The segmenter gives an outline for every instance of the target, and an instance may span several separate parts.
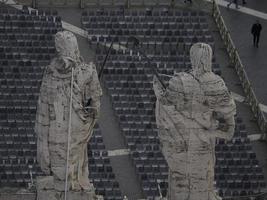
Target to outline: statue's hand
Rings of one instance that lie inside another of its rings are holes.
[[[92,107],[87,107],[85,113],[85,118],[91,118],[96,119],[98,116],[98,110],[96,108]]]
[[[164,89],[160,83],[157,77],[154,75],[153,78],[153,86],[155,94],[157,98],[161,97],[164,93]]]
[[[224,132],[227,132],[229,128],[228,124],[224,123],[219,123],[219,125],[218,129]]]

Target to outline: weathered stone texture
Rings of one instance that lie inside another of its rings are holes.
[[[68,176],[68,189],[71,192],[92,191],[94,186],[89,182],[88,175],[88,167],[87,144],[93,132],[93,128],[98,118],[100,106],[100,99],[102,92],[94,63],[85,64],[80,55],[76,38],[72,33],[65,31],[63,32],[58,32],[55,37],[55,42],[58,55],[52,60],[50,65],[47,67],[43,77],[38,104],[35,130],[37,134],[37,158],[43,172],[48,176],[46,181],[51,181],[51,175],[53,178],[53,184],[54,188],[50,191],[60,192],[64,191],[67,159],[68,133],[70,122],[70,136]],[[70,88],[73,79],[73,89]],[[70,101],[71,94],[72,89],[72,102]],[[70,106],[71,108],[71,122],[70,119]],[[44,183],[43,187],[48,184]]]
[[[168,163],[170,170],[168,199],[173,200],[210,200],[221,199],[214,193],[214,175],[215,153],[214,154],[215,138],[222,138],[229,139],[233,136],[234,130],[234,116],[236,112],[235,104],[223,80],[212,72],[211,67],[212,51],[209,45],[201,43],[194,44],[190,51],[192,69],[189,73],[182,72],[174,75],[170,80],[167,89],[163,88],[158,79],[154,76],[154,90],[157,97],[156,110],[156,117],[162,149],[164,155]]]

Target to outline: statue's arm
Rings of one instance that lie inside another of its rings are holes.
[[[154,92],[158,101],[163,105],[168,105],[166,106],[175,105],[177,100],[176,98],[177,96],[176,94],[172,95],[173,92],[168,88],[165,89],[160,82],[156,76],[154,76],[153,79],[153,86]],[[171,82],[173,82],[172,78],[170,81]],[[170,86],[170,83],[169,84]]]
[[[94,64],[90,64],[92,65],[92,72],[89,79],[88,78],[86,82],[85,93],[85,102],[87,102],[87,105],[86,105],[94,114],[94,118],[97,118],[99,114],[100,106],[100,100],[102,95],[102,91],[100,83],[98,77],[96,69]]]
[[[50,168],[49,143],[48,145],[50,118],[49,109],[49,105],[47,87],[45,80],[43,80],[40,91],[37,107],[36,118],[35,127],[35,131],[37,135],[37,160],[43,172],[47,174],[50,174]]]
[[[214,118],[220,118],[220,120],[218,120],[223,122],[219,124],[216,131],[215,130],[216,136],[216,137],[223,138],[228,140],[232,138],[234,134],[235,126],[235,122],[236,106],[234,100],[225,85],[224,84],[223,91],[221,96],[217,101],[217,103],[216,108],[214,114]]]
[[[232,139],[233,135],[234,135],[235,125],[235,121],[234,116],[230,117],[223,119],[225,120],[225,124],[221,126],[219,124],[219,126],[215,132],[215,136],[219,138],[222,138],[228,140]]]
[[[194,119],[197,124],[198,124],[205,129],[208,130],[213,128],[214,124],[213,124],[211,119],[210,118],[210,111],[205,112],[207,113],[196,113],[196,115]]]

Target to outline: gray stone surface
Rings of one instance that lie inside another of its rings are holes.
[[[68,195],[68,200],[102,200],[103,198],[95,195],[94,191],[90,192],[86,191],[88,192],[79,191],[81,192],[70,191],[66,194]],[[43,190],[38,192],[38,196],[37,200],[64,200],[64,192],[59,192],[55,190]]]
[[[190,51],[191,62],[193,71],[186,73],[183,72],[176,74],[170,79],[168,87],[165,90],[160,84],[156,77],[154,77],[154,90],[157,97],[156,110],[156,117],[162,149],[164,155],[168,163],[170,170],[168,199],[174,200],[178,199],[183,200],[214,200],[219,198],[214,191],[214,163],[215,165],[214,153],[215,139],[218,138],[230,139],[233,135],[235,126],[234,121],[234,116],[236,112],[236,106],[223,80],[211,71],[211,67],[212,51],[209,45],[201,43],[194,44]]]
[[[43,177],[37,177],[36,180],[36,189],[39,190],[49,190],[54,189],[54,180],[53,176],[45,176]]]
[[[23,188],[19,188],[1,187],[0,190],[0,200],[36,200],[36,193],[34,191],[27,189]]]
[[[77,192],[81,191],[93,193],[94,189],[88,178],[88,165],[87,144],[92,134],[95,123],[98,118],[100,106],[100,99],[102,92],[94,63],[85,64],[81,58],[75,36],[71,32],[64,31],[56,34],[55,41],[58,56],[52,60],[50,65],[47,68],[43,77],[38,104],[35,130],[37,134],[37,158],[43,172],[48,176],[38,182],[37,193],[42,196],[46,186],[53,182],[54,188],[48,190],[52,193],[63,192],[64,189],[66,173],[68,174],[68,190]],[[68,147],[68,133],[70,129],[69,150]],[[68,173],[66,169],[68,159]],[[67,151],[69,151],[69,156],[67,159]],[[73,80],[73,87],[70,81]],[[71,113],[69,112],[71,105]],[[70,98],[72,93],[72,99]]]

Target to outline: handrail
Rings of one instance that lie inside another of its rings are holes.
[[[212,15],[215,22],[219,30],[222,39],[225,46],[230,59],[230,62],[234,67],[241,82],[244,92],[246,96],[246,100],[251,107],[252,112],[254,116],[257,120],[259,127],[263,134],[262,135],[262,139],[266,139],[267,128],[267,124],[265,116],[261,108],[258,100],[253,89],[249,80],[246,72],[240,58],[229,32],[223,19],[218,6],[216,2],[216,0],[212,0]]]

